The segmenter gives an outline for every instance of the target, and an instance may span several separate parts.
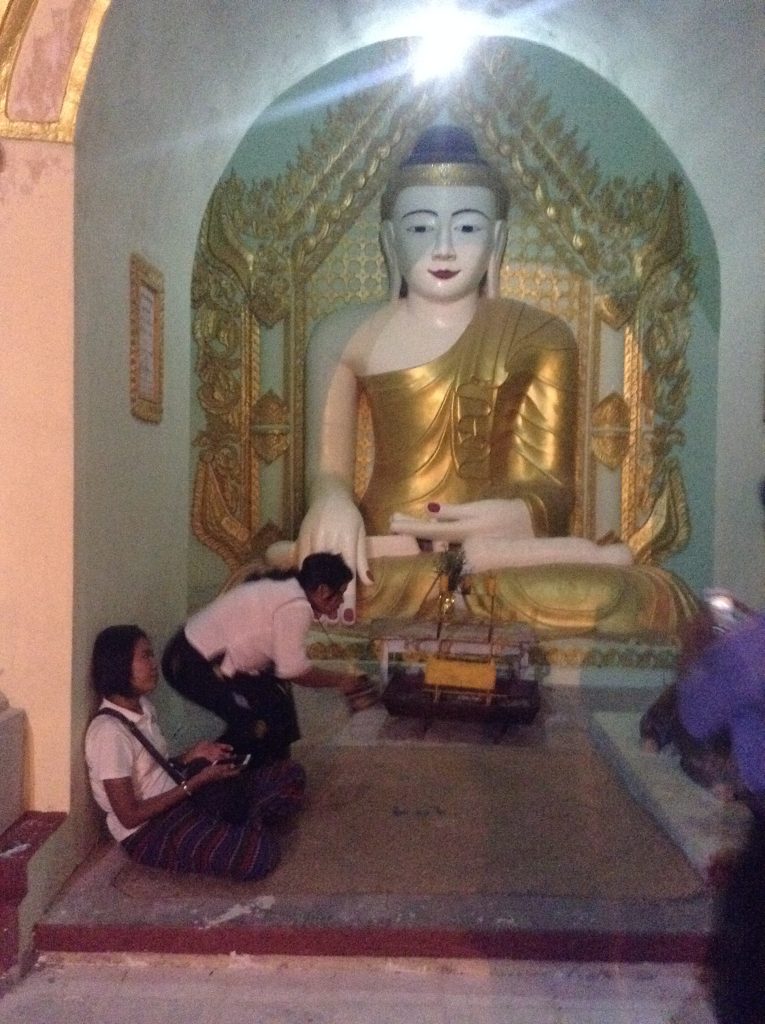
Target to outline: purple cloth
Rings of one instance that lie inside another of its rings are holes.
[[[759,613],[733,631],[720,637],[698,657],[678,682],[678,708],[682,725],[696,739],[707,739],[725,730],[729,732],[733,756],[744,783],[752,793],[765,794],[765,613]]]

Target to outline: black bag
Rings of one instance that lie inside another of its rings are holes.
[[[208,783],[194,793],[192,799],[208,814],[234,825],[241,825],[246,821],[250,804],[250,794],[252,775],[252,770],[248,768],[241,771],[238,775]],[[183,774],[184,779],[190,779],[210,763],[206,758],[197,758],[184,765],[177,762],[172,762]]]
[[[237,701],[247,705],[235,721],[230,720],[219,741],[230,744],[236,754],[250,754],[252,758],[251,766],[255,768],[289,757],[291,744],[301,738],[295,705],[290,684],[266,673],[256,677],[239,673],[221,685],[228,685]]]

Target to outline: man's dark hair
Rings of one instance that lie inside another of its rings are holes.
[[[297,574],[297,578],[303,590],[307,593],[314,592],[322,583],[337,591],[352,580],[353,574],[341,555],[325,552],[317,552],[306,557],[303,562]]]
[[[118,696],[132,696],[132,663],[135,647],[138,641],[148,635],[136,625],[111,625],[101,631],[94,642],[91,664],[91,673],[92,683],[96,693],[103,697]]]

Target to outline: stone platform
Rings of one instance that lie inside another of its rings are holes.
[[[543,686],[541,712],[530,725],[514,725],[499,737],[487,724],[393,718],[379,705],[350,718],[339,695],[322,691],[298,691],[298,709],[306,741],[342,746],[450,745],[477,744],[528,746],[555,751],[598,750],[627,789],[680,847],[701,875],[698,894],[668,901],[600,900],[521,894],[428,896],[363,894],[329,897],[269,896],[267,886],[255,899],[247,900],[234,882],[228,895],[217,890],[208,896],[201,885],[192,899],[167,899],[160,893],[132,900],[115,889],[114,879],[125,863],[119,848],[103,848],[78,873],[37,927],[37,948],[52,951],[111,951],[283,953],[314,955],[435,956],[614,961],[695,962],[703,960],[712,920],[715,891],[703,883],[714,857],[736,845],[744,833],[747,812],[737,805],[722,805],[692,783],[665,756],[641,754],[636,721],[656,694],[640,689]],[[571,779],[578,800],[587,802],[588,779],[581,775]],[[592,821],[599,837],[619,829],[620,821]]]

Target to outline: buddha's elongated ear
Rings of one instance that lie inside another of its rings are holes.
[[[402,278],[395,244],[393,223],[389,220],[384,220],[381,225],[380,232],[380,240],[388,271],[389,281],[389,301],[394,302],[398,300],[401,292]]]
[[[492,250],[487,271],[485,291],[488,298],[499,298],[500,282],[500,272],[508,235],[508,228],[506,220],[499,220],[494,225],[494,236]]]

